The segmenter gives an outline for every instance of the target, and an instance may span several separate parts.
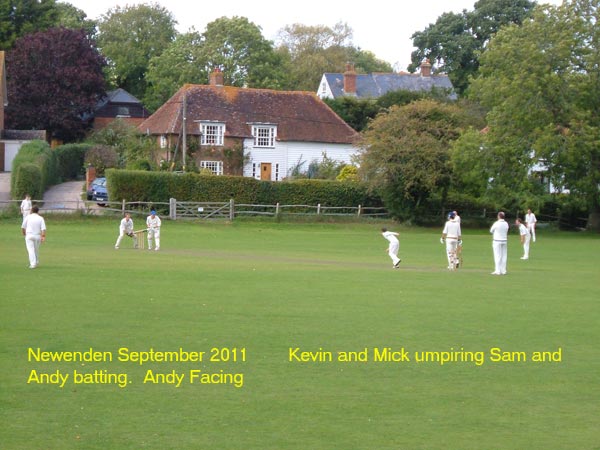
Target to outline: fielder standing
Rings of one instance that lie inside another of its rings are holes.
[[[29,214],[24,218],[21,229],[22,229],[22,234],[25,238],[26,247],[29,258],[29,269],[35,269],[39,264],[39,248],[41,243],[45,241],[46,233],[46,227],[44,219],[38,214],[39,210],[38,206],[33,206],[31,210],[31,214]]]
[[[32,204],[30,194],[26,194],[25,199],[23,199],[20,206],[20,210],[23,217],[24,218],[30,214],[32,209]]]
[[[398,256],[399,246],[399,242],[398,237],[400,233],[388,231],[387,228],[382,228],[381,231],[384,238],[388,240],[389,244],[386,250],[392,260],[393,264],[393,268],[398,269],[401,260]]]
[[[119,249],[120,244],[124,236],[126,235],[133,238],[134,248],[137,248],[137,238],[133,232],[134,230],[134,225],[129,213],[125,213],[125,217],[121,220],[119,228],[119,235],[115,245],[115,249]]]
[[[533,242],[536,242],[536,234],[535,230],[537,221],[535,214],[533,213],[531,209],[528,209],[525,218],[526,225],[531,235]]]
[[[147,239],[148,243],[148,249],[152,251],[152,240],[154,240],[155,246],[155,251],[158,251],[160,248],[160,235],[161,219],[156,215],[156,211],[152,210],[150,214],[147,218],[146,223],[148,231]]]
[[[448,270],[455,270],[458,266],[458,255],[457,255],[459,243],[461,240],[461,233],[460,222],[456,220],[456,216],[455,212],[450,212],[448,215],[448,219],[444,227],[440,241],[442,244],[446,243],[446,248],[448,263]]]
[[[529,259],[529,254],[530,242],[531,236],[529,231],[526,226],[522,223],[520,219],[517,218],[515,221],[515,225],[518,227],[520,236],[520,241],[523,246],[524,254],[520,259],[525,260]]]
[[[493,250],[495,266],[495,269],[492,275],[505,275],[507,271],[507,240],[509,225],[505,220],[505,216],[504,212],[499,212],[497,216],[497,220],[491,227],[490,231],[493,235]]]

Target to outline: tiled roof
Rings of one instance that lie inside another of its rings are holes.
[[[398,90],[419,91],[429,91],[433,88],[453,90],[453,86],[447,75],[441,75],[423,76],[419,74],[403,73],[374,73],[370,74],[356,74],[356,96],[359,98],[377,98],[389,92]],[[335,98],[344,96],[344,75],[341,73],[325,73],[324,75]]]
[[[189,135],[199,135],[199,121],[211,121],[225,123],[226,137],[251,138],[251,125],[258,123],[277,125],[277,140],[282,141],[295,141],[351,144],[358,134],[313,93],[301,91],[281,91],[232,87],[228,86],[194,85],[186,84],[152,115],[139,126],[140,131],[151,134],[179,134],[181,130],[183,96],[185,92],[187,103],[187,111],[186,130]]]
[[[99,109],[109,103],[129,104],[134,105],[141,105],[141,102],[134,96],[128,92],[121,88],[119,88],[114,90],[106,92],[106,94],[97,104],[95,109]]]

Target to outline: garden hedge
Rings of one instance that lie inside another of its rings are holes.
[[[367,193],[366,187],[358,183],[321,180],[305,180],[276,182],[262,181],[247,177],[231,176],[210,176],[191,173],[179,174],[168,172],[154,172],[110,169],[106,171],[109,198],[114,202],[119,200],[160,203],[168,202],[170,198],[175,198],[179,201],[214,202],[225,202],[232,199],[239,204],[258,204],[273,205],[277,203],[284,204],[336,206],[381,206],[380,199]]]
[[[13,161],[11,177],[11,194],[13,199],[19,199],[26,193],[30,193],[33,199],[37,199],[34,193],[39,191],[38,196],[43,194],[48,187],[58,182],[59,178],[59,172],[56,154],[51,149],[47,142],[40,140],[34,140],[23,145],[19,150]],[[39,168],[38,179],[33,180],[28,177],[32,173],[30,168],[24,171],[20,171],[19,167],[25,164],[33,164]],[[22,176],[27,177],[23,179],[18,179]]]

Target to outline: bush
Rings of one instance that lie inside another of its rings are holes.
[[[119,165],[124,166],[131,170],[151,170],[141,166],[137,167],[132,165],[139,161],[150,161],[154,159],[157,150],[155,139],[144,135],[134,126],[121,119],[118,119],[113,121],[104,128],[93,132],[89,140],[92,143],[97,146],[105,146],[110,147],[115,150],[118,156]],[[116,165],[107,167],[118,167]]]
[[[550,196],[539,211],[534,211],[539,222],[557,222],[559,229],[566,230],[578,230],[585,229],[587,225],[589,210],[588,206],[581,198],[567,194],[555,194]]]
[[[32,199],[42,199],[44,191],[42,187],[42,177],[40,168],[36,164],[26,162],[19,165],[16,172],[13,172],[14,187],[13,190],[13,198],[18,199],[24,198],[26,194],[30,195]]]
[[[127,170],[133,170],[150,171],[154,170],[154,166],[153,163],[146,159],[139,159],[141,160],[136,160],[128,163],[126,167]]]
[[[39,168],[39,185],[31,186],[31,188],[26,188],[21,180],[19,189],[24,189],[30,193],[33,198],[33,191],[39,189],[41,194],[51,185],[56,183],[59,179],[59,173],[55,151],[53,152],[47,142],[40,140],[34,140],[23,145],[15,157],[13,161],[11,181],[11,192],[13,198],[20,198],[21,194],[16,192],[16,184],[20,165],[26,164],[33,164]]]
[[[105,145],[96,145],[88,149],[85,155],[84,163],[86,166],[90,165],[94,167],[98,176],[103,175],[108,168],[116,168],[118,165],[118,154],[114,149]]]
[[[92,146],[89,144],[67,144],[58,147],[54,150],[57,160],[59,175],[63,181],[77,179],[85,174],[85,167],[84,162],[86,153]]]

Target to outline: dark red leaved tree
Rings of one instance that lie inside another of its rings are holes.
[[[105,83],[103,71],[106,61],[83,30],[73,30],[60,27],[24,36],[16,41],[14,49],[8,53],[6,62],[8,93],[8,106],[6,110],[6,128],[47,130],[51,137],[68,142],[82,137],[88,125],[87,121],[97,102],[105,93]]]

